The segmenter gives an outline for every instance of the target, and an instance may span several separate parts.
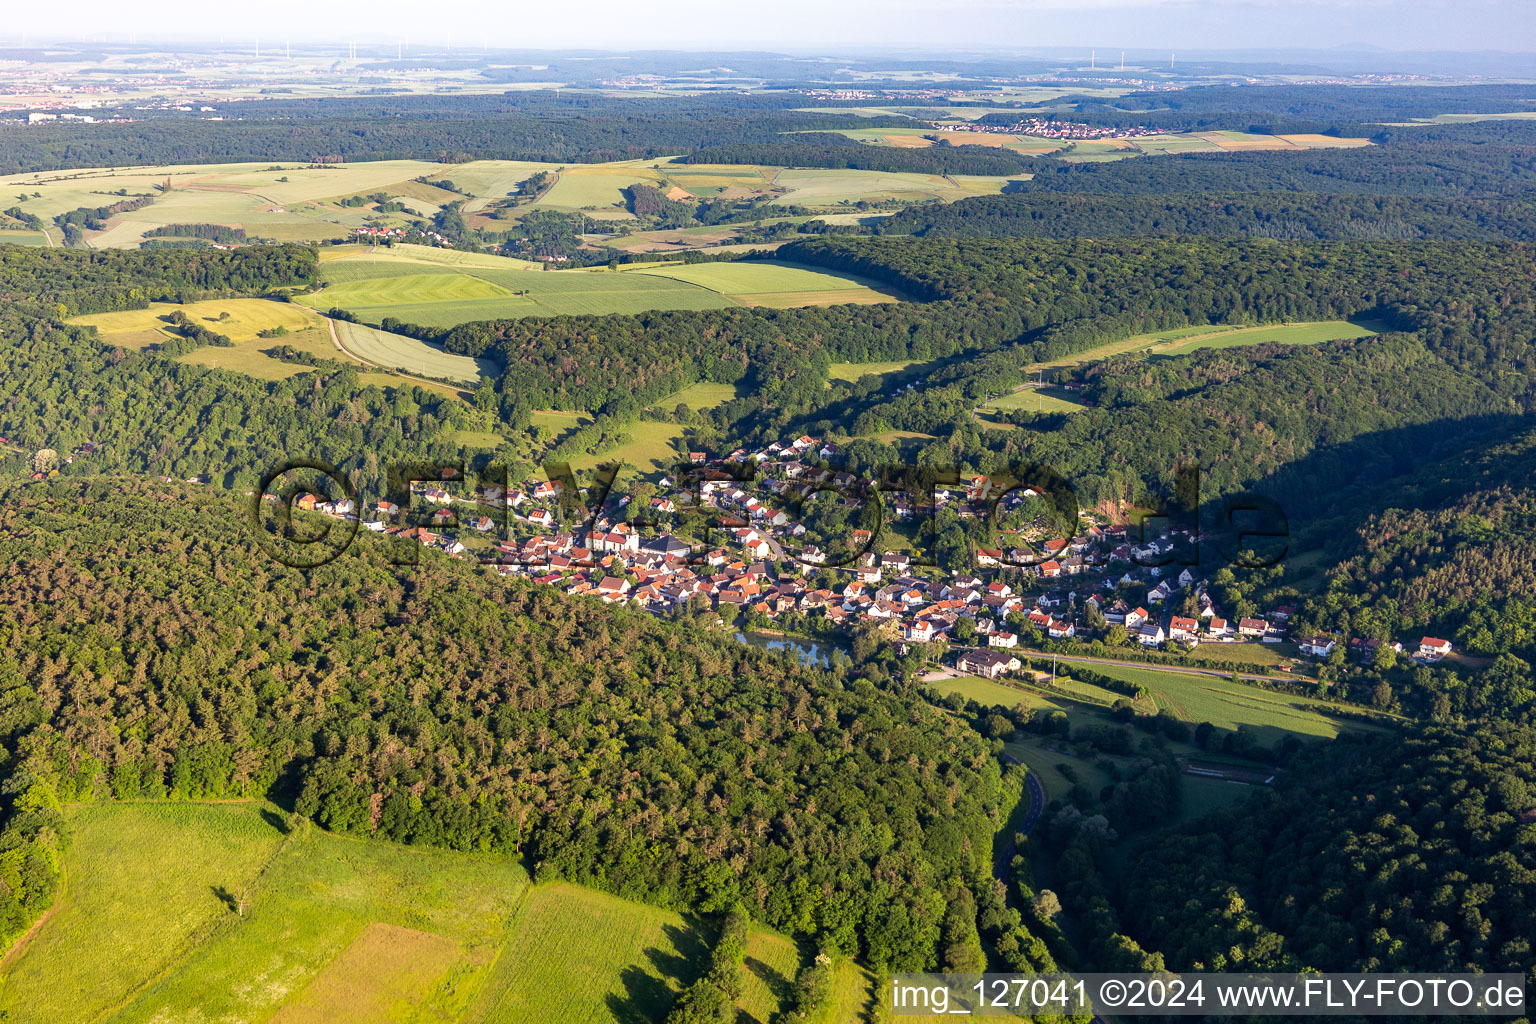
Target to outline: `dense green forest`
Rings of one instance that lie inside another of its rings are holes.
[[[1536,729],[1486,724],[1473,729],[1432,728],[1419,735],[1370,741],[1344,740],[1302,753],[1283,776],[1277,790],[1185,826],[1147,845],[1112,888],[1132,933],[1158,945],[1170,970],[1200,970],[1447,971],[1516,972],[1536,981],[1531,935],[1536,934],[1536,822],[1520,822],[1535,805]]]
[[[759,102],[743,96],[734,102],[611,99],[587,95],[538,91],[479,97],[393,97],[386,102],[367,99],[229,104],[225,120],[161,117],[124,123],[78,124],[61,123],[0,127],[0,174],[82,167],[285,160],[336,162],[399,159],[437,160],[455,164],[472,158],[578,162],[594,162],[667,156],[708,147],[748,142],[775,143],[784,132],[828,130],[910,122],[904,118],[876,118],[786,109],[782,99]]]
[[[368,538],[342,561],[310,574],[276,565],[250,542],[244,507],[218,490],[150,488],[119,477],[11,487],[0,513],[0,606],[7,608],[0,664],[0,737],[8,754],[9,830],[29,830],[34,842],[9,846],[30,877],[44,871],[47,805],[88,797],[102,784],[116,797],[206,798],[278,791],[328,828],[459,848],[522,851],[540,876],[570,878],[635,899],[711,912],[741,902],[755,918],[792,933],[811,934],[895,968],[934,967],[947,890],[985,871],[989,836],[1019,790],[1017,777],[1005,783],[990,746],[964,722],[892,696],[877,675],[814,669],[718,635],[498,577],[472,564],[433,556],[403,575],[388,562],[387,539]],[[11,935],[47,901],[41,877],[4,911]]]
[[[1372,136],[1373,146],[1349,149],[1320,149],[1301,153],[1268,151],[1138,157],[1107,162],[1074,163],[1040,157],[1025,190],[1135,195],[1288,191],[1325,194],[1372,194],[1458,198],[1515,198],[1536,195],[1536,121],[1504,121],[1381,129]]]
[[[951,204],[932,203],[907,208],[873,222],[874,234],[956,238],[972,237],[1105,238],[1119,237],[1242,236],[1297,240],[1458,240],[1479,241],[1536,239],[1536,205],[1526,202],[1487,200],[1442,200],[1395,196],[1276,193],[1183,193],[1172,195],[1117,195],[1039,192],[968,198]]]
[[[1107,102],[1098,96],[1066,97],[1074,117],[1095,124],[1114,126],[1143,125],[1169,131],[1224,129],[1243,127],[1290,132],[1329,130],[1346,135],[1362,127],[1449,114],[1501,113],[1536,109],[1536,89],[1527,84],[1463,85],[1446,87],[1414,85],[1305,85],[1260,86],[1235,89],[1225,85],[1198,86],[1184,89],[1132,92]],[[981,120],[993,123],[1010,123],[1008,114],[990,114]]]
[[[249,246],[237,250],[97,251],[0,246],[0,331],[4,335],[7,371],[0,397],[0,432],[13,447],[0,449],[0,464],[20,471],[37,449],[68,451],[91,440],[97,445],[88,463],[65,472],[123,471],[186,478],[203,475],[231,488],[248,489],[271,467],[291,457],[323,458],[356,474],[362,487],[381,493],[390,461],[423,458],[453,459],[463,453],[444,438],[447,431],[465,425],[468,407],[454,398],[407,384],[388,389],[361,385],[355,365],[327,364],[317,372],[274,382],[208,369],[174,358],[204,344],[228,343],[200,324],[169,320],[183,337],[140,351],[103,346],[90,329],[62,323],[63,318],[79,314],[146,307],[150,301],[184,302],[230,294],[252,294],[313,281],[315,250],[298,246]]]

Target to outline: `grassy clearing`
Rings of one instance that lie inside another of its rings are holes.
[[[283,836],[248,805],[166,804],[105,804],[71,809],[73,839],[66,857],[67,885],[48,918],[6,967],[0,993],[0,1014],[15,1022],[89,1021],[168,968],[231,912],[215,890],[239,891],[249,886],[278,849]]]
[[[565,883],[533,888],[515,861],[333,836],[306,825],[285,834],[279,811],[264,804],[108,803],[70,808],[74,839],[66,855],[66,886],[55,909],[8,964],[0,991],[0,1007],[15,1024],[111,1019],[123,1023],[218,1020],[234,1024],[373,1024],[404,1020],[485,1024],[543,1024],[549,1020],[613,1024],[660,1019],[680,989],[697,976],[714,936],[709,925]],[[778,1009],[799,961],[792,942],[756,929],[749,940],[741,1020],[767,1021]]]
[[[488,431],[478,431],[461,429],[448,432],[445,439],[450,442],[473,448],[495,448],[500,446],[504,439],[500,434]]]
[[[344,350],[362,361],[388,369],[398,369],[428,377],[443,378],[473,383],[494,375],[498,370],[493,362],[449,353],[413,338],[381,331],[365,325],[339,321],[334,321],[337,336]]]
[[[736,1024],[769,1024],[790,995],[800,959],[798,949],[791,940],[762,928],[753,928],[748,937],[744,962],[742,992],[736,1003],[738,1010]]]
[[[1021,732],[1016,738],[1005,744],[1005,749],[1027,765],[1039,778],[1046,791],[1047,800],[1063,799],[1074,785],[1080,784],[1096,795],[1114,779],[1096,764],[1101,755],[1083,758],[1071,752],[1071,745],[1064,740],[1048,738]]]
[[[917,364],[917,360],[853,363],[834,363],[829,366],[829,379],[853,384],[863,377],[873,375],[879,376],[906,370]]]
[[[1229,781],[1185,774],[1182,779],[1182,799],[1178,823],[1193,821],[1214,811],[1230,806],[1255,792],[1254,787]]]
[[[624,428],[631,441],[598,455],[583,456],[570,461],[574,471],[587,471],[599,464],[617,462],[644,475],[654,475],[675,469],[680,457],[672,442],[683,436],[683,428],[677,424],[647,421],[637,421]]]
[[[1296,345],[1313,345],[1331,341],[1373,336],[1383,329],[1383,325],[1344,321],[1326,321],[1230,329],[1193,337],[1172,347],[1157,349],[1153,354],[1163,356],[1178,356],[1209,348],[1225,348],[1266,343],[1276,343]]]
[[[508,940],[486,982],[471,1018],[485,1024],[545,1024],[556,1021],[579,1021],[591,1024],[624,1024],[631,1021],[660,1020],[680,989],[695,977],[713,937],[706,927],[668,911],[631,903],[571,885],[560,884],[537,888],[523,905]]]
[[[708,382],[699,382],[656,403],[660,408],[671,409],[680,403],[696,411],[715,408],[727,402],[744,396],[744,390],[737,385]]]

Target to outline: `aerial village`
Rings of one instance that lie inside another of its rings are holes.
[[[1160,134],[1158,130],[1140,126],[1110,127],[1032,117],[1007,125],[972,122],[929,122],[934,131],[949,133],[975,134],[1027,135],[1032,137],[1072,141],[1086,141],[1144,137]]]
[[[1041,535],[1038,519],[1019,520],[1039,493],[1027,486],[1006,487],[980,474],[933,491],[933,505],[915,504],[901,491],[889,503],[896,522],[913,523],[946,506],[962,518],[993,515],[1018,527],[999,534],[1008,548],[975,550],[975,568],[953,573],[917,564],[910,551],[880,547],[869,529],[850,529],[844,551],[829,555],[790,509],[805,512],[813,499],[832,497],[840,505],[874,485],[835,468],[839,446],[805,436],[716,459],[703,452],[689,452],[687,471],[662,479],[643,509],[630,508],[631,494],[587,508],[590,494],[570,496],[561,480],[529,478],[519,486],[467,489],[455,470],[444,470],[440,481],[412,484],[411,510],[385,500],[360,511],[349,499],[327,502],[303,493],[294,502],[300,509],[358,521],[363,527],[579,596],[632,605],[657,614],[714,611],[722,623],[772,629],[785,618],[820,619],[818,636],[873,622],[902,655],[921,647],[960,672],[995,678],[1026,668],[1021,657],[1046,640],[1102,639],[1127,649],[1189,650],[1203,643],[1284,644],[1302,658],[1327,659],[1343,641],[1336,636],[1290,636],[1291,605],[1233,621],[1211,600],[1207,580],[1172,557],[1179,546],[1198,539],[1176,527],[1149,538],[1136,526],[1095,520],[1071,539]],[[1425,636],[1414,650],[1392,641],[1392,650],[1429,664],[1451,654],[1450,642]],[[1377,641],[1349,640],[1346,651],[1366,663],[1375,660]]]

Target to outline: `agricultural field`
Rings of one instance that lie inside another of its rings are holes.
[[[171,224],[209,223],[244,229],[250,236],[285,241],[315,241],[341,237],[373,217],[404,225],[412,219],[407,214],[384,214],[367,207],[341,207],[337,200],[383,191],[406,204],[416,215],[429,216],[458,195],[411,180],[443,170],[441,165],[423,161],[376,161],[342,165],[311,166],[300,163],[182,165],[140,168],[75,170],[15,175],[0,178],[0,195],[28,196],[20,208],[45,220],[74,209],[102,207],[137,197],[151,197],[149,205],[111,217],[104,232],[87,232],[87,244],[97,247],[134,247],[154,228]]]
[[[418,339],[383,331],[366,325],[337,320],[333,322],[338,341],[344,351],[365,363],[389,370],[401,370],[409,374],[473,383],[495,376],[500,370],[493,361],[449,353]]]
[[[1022,704],[1033,710],[1066,711],[1074,707],[1071,701],[1057,701],[1034,692],[1025,690],[977,676],[962,675],[956,677],[926,682],[926,687],[942,696],[958,693],[967,699],[989,706],[1002,706],[1010,709]]]
[[[869,304],[901,300],[902,296],[887,287],[851,274],[769,261],[744,261],[656,267],[637,270],[626,276],[643,275],[688,283],[723,295],[741,304],[783,307],[850,303]]]
[[[610,1024],[658,1018],[703,965],[713,934],[710,924],[568,884],[532,887],[522,866],[506,858],[421,849],[331,835],[257,801],[220,803],[110,802],[68,807],[73,839],[66,853],[66,885],[54,909],[4,962],[0,1014],[15,1024],[102,1020],[132,1024],[184,1020],[288,1024],[370,1024],[406,1020],[461,1024],[541,1024],[555,1019]],[[800,962],[794,943],[764,929],[750,934],[739,1020],[766,1023],[777,1011]]]
[[[797,306],[898,301],[901,296],[887,288],[852,275],[767,261],[711,264],[646,264],[617,273],[605,269],[543,270],[542,265],[484,255],[454,262],[434,254],[453,252],[401,245],[403,251],[354,249],[321,262],[322,290],[295,298],[295,302],[320,310],[340,307],[376,326],[385,316],[439,329],[479,319],[578,314],[638,313],[656,309],[708,309],[739,305]]]
[[[970,196],[999,193],[1009,181],[1024,178],[1028,175],[996,176],[968,176],[956,175],[951,178],[939,175],[841,169],[785,169],[776,176],[773,184],[788,191],[774,201],[779,204],[815,207],[849,205],[864,200],[924,201],[930,199],[939,199],[947,202]]]
[[[1171,347],[1157,347],[1152,354],[1159,356],[1178,356],[1209,348],[1225,348],[1266,343],[1305,345],[1372,336],[1386,329],[1384,325],[1364,322],[1328,321],[1228,329],[1191,337]]]
[[[401,254],[382,249],[377,252],[356,252],[321,264],[322,289],[294,300],[319,309],[342,308],[375,325],[387,316],[428,327],[445,328],[473,320],[575,314],[637,313],[655,309],[716,309],[736,304],[721,294],[681,281],[657,276],[613,273],[605,269],[550,271],[537,264],[491,256],[451,264],[413,252]]]
[[[0,230],[0,243],[19,245],[45,246],[49,244],[48,238],[44,233],[24,230]]]
[[[926,125],[919,127],[896,127],[843,129],[840,134],[870,144],[906,148],[921,148],[933,145],[930,137],[941,137],[953,145],[975,145],[1008,149],[1030,155],[1062,153],[1062,159],[1073,162],[1116,159],[1138,154],[1274,150],[1300,151],[1321,148],[1353,148],[1372,144],[1365,138],[1340,138],[1315,134],[1267,135],[1230,131],[1152,135],[1132,138],[1091,140],[1072,142],[1025,134],[953,131],[943,132]],[[950,123],[957,124],[981,116],[965,108],[957,108]]]

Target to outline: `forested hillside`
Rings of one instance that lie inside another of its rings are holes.
[[[8,848],[21,851],[41,881],[5,910],[10,935],[45,906],[50,820],[32,804],[88,798],[103,778],[115,797],[207,798],[282,792],[327,828],[464,849],[522,850],[541,877],[564,877],[665,906],[710,911],[741,901],[757,919],[792,933],[813,933],[896,968],[935,967],[946,890],[985,873],[996,816],[1010,798],[989,745],[963,721],[897,698],[846,669],[818,670],[711,633],[500,578],[471,564],[435,556],[405,574],[388,563],[385,540],[366,537],[357,552],[312,575],[278,566],[250,543],[244,507],[219,492],[147,487],[121,478],[11,487],[0,513],[0,630],[0,738],[9,754]]]
[[[785,110],[784,100],[735,97],[733,101],[621,99],[542,90],[494,96],[433,96],[227,104],[223,121],[165,116],[125,123],[83,125],[65,123],[0,127],[0,174],[82,167],[287,160],[342,162],[395,159],[439,160],[452,165],[471,158],[590,162],[667,156],[715,145],[777,142],[782,133],[909,123],[906,118],[867,118],[846,114]]]
[[[1288,240],[1457,240],[1480,241],[1536,239],[1536,207],[1529,203],[1488,200],[1448,200],[1376,195],[1301,194],[1282,192],[1115,195],[1027,191],[1022,193],[964,199],[951,204],[930,204],[904,209],[874,222],[874,233],[938,238],[1001,237],[1069,238],[1171,237],[1195,235],[1264,237]]]
[[[1268,794],[1175,831],[1145,848],[1116,887],[1131,933],[1157,945],[1172,970],[1470,971],[1536,973],[1531,937],[1536,931],[1536,822],[1521,821],[1536,805],[1536,729],[1488,724],[1469,731],[1438,727],[1405,739],[1337,743],[1302,754],[1272,800]]]

